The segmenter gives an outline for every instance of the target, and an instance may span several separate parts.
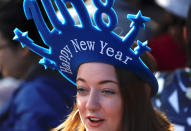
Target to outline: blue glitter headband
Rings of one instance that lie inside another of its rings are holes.
[[[110,64],[124,68],[134,73],[145,81],[149,83],[152,89],[151,96],[156,95],[158,88],[158,84],[156,79],[152,72],[148,68],[142,61],[140,57],[145,51],[149,51],[150,49],[147,45],[147,41],[143,43],[137,40],[138,46],[133,50],[130,48],[134,42],[140,28],[140,27],[145,28],[145,24],[144,23],[150,20],[150,18],[142,16],[140,10],[137,15],[129,15],[126,17],[132,21],[131,26],[130,24],[131,29],[123,39],[112,31],[116,26],[118,21],[117,16],[113,8],[114,0],[108,0],[104,3],[100,0],[93,0],[94,4],[97,9],[94,15],[94,19],[95,25],[93,23],[87,10],[83,0],[55,0],[55,3],[63,17],[65,21],[61,21],[58,17],[50,0],[41,0],[42,4],[53,27],[52,31],[49,29],[42,16],[40,9],[36,0],[24,0],[24,11],[27,19],[33,19],[35,23],[40,35],[44,42],[49,48],[44,48],[34,43],[28,36],[28,32],[23,33],[23,32],[16,28],[14,31],[15,35],[14,40],[20,41],[22,48],[26,46],[31,50],[39,55],[43,57],[39,63],[45,66],[45,68],[49,68],[58,70],[65,78],[75,85],[76,77],[77,72],[79,65],[88,62],[101,62]],[[67,8],[65,2],[70,2],[75,9],[80,19],[81,25],[76,25]],[[107,14],[110,23],[105,23],[102,17],[103,13]]]

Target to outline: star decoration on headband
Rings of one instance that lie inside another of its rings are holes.
[[[56,64],[55,62],[51,60],[44,57],[39,61],[40,62],[38,63],[43,65],[45,69],[49,68],[53,70],[57,69]]]
[[[131,23],[130,27],[131,27],[139,25],[140,26],[143,28],[145,28],[145,24],[143,23],[150,21],[150,18],[148,17],[142,16],[142,14],[140,10],[137,14],[138,15],[132,15],[130,14],[126,17],[133,22]]]
[[[28,32],[23,32],[19,31],[17,36],[16,34],[13,39],[13,40],[22,41],[21,39],[25,39],[26,40],[30,43],[33,43],[33,40],[28,37]],[[21,42],[22,49],[23,48],[26,46],[25,44]]]
[[[28,48],[33,47],[28,45],[32,45],[34,41],[28,37],[28,32],[21,32],[20,30],[16,29],[17,33],[18,34],[14,36],[13,40],[22,41],[24,42],[21,42],[21,45],[23,49],[26,45],[25,43],[27,43],[27,46],[30,47]],[[57,69],[56,64],[55,62],[45,57],[44,57],[38,62],[43,65],[45,69],[49,68],[53,70]],[[33,49],[33,50],[38,53],[39,53],[38,50],[41,51],[42,51],[42,49],[44,52],[45,53],[41,52],[43,54],[48,54],[48,50],[45,50],[44,48],[44,50],[43,49],[43,47],[37,46],[35,51],[35,49]]]
[[[47,49],[37,45],[34,46],[34,41],[29,37],[28,36],[28,32],[23,32],[16,28],[15,30],[16,34],[13,39],[14,40],[20,41],[22,47],[24,48],[26,46],[32,50],[37,53],[41,53],[39,54],[44,57],[49,57],[49,50],[47,50]]]
[[[137,45],[137,48],[136,46],[134,50],[136,55],[138,56],[142,55],[145,51],[150,51],[151,49],[147,46],[148,42],[149,41],[146,41],[142,43],[141,41],[137,40],[138,47]]]

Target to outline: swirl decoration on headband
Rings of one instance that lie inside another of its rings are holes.
[[[41,11],[38,4],[36,0],[24,0],[24,11],[27,19],[33,19],[41,37],[43,41],[49,48],[44,48],[34,43],[33,40],[28,37],[28,32],[23,32],[16,28],[14,31],[15,35],[14,40],[20,41],[22,48],[26,46],[31,50],[39,55],[43,57],[39,63],[45,66],[45,68],[49,68],[58,70],[63,76],[75,85],[76,74],[78,69],[79,65],[88,62],[101,62],[110,64],[124,68],[134,73],[141,78],[150,84],[152,88],[152,96],[155,95],[158,89],[158,84],[155,77],[152,73],[142,61],[139,56],[143,54],[145,51],[149,51],[150,49],[147,45],[147,41],[142,43],[143,42],[137,41],[138,45],[133,51],[131,47],[134,42],[140,28],[140,27],[145,28],[145,24],[143,24],[151,19],[142,15],[140,10],[136,15],[127,15],[127,18],[131,20],[132,22],[130,26],[131,28],[127,35],[123,39],[112,31],[116,26],[118,22],[117,16],[113,8],[114,0],[106,0],[105,3],[100,0],[93,0],[94,4],[97,9],[95,12],[93,22],[92,21],[83,0],[56,0],[54,1],[65,21],[61,21],[58,17],[50,0],[41,0],[42,4],[47,15],[53,27],[52,31],[48,27],[42,16]],[[70,2],[76,11],[82,25],[76,25],[66,6],[66,2]],[[105,14],[108,16],[109,22],[107,23],[104,21],[102,15]]]

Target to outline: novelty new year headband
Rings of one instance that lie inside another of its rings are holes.
[[[134,73],[141,78],[150,84],[152,88],[152,94],[150,95],[155,95],[158,89],[158,84],[156,79],[152,73],[142,61],[139,56],[143,54],[146,50],[147,51],[151,49],[147,47],[147,42],[141,43],[143,42],[138,41],[138,46],[133,50],[130,48],[134,42],[140,28],[141,27],[145,27],[144,23],[151,20],[147,17],[142,16],[140,10],[137,15],[129,15],[126,17],[132,21],[131,26],[130,24],[131,29],[127,35],[123,39],[112,31],[116,27],[117,23],[117,17],[115,12],[112,7],[114,3],[114,0],[108,0],[104,3],[100,0],[93,0],[94,4],[97,9],[94,15],[94,20],[95,24],[94,26],[87,10],[83,0],[55,0],[56,5],[58,8],[64,19],[64,22],[60,21],[58,18],[50,0],[41,0],[50,21],[54,28],[51,30],[48,28],[43,18],[40,10],[36,0],[24,0],[24,11],[27,19],[33,19],[36,25],[41,37],[46,45],[49,47],[48,49],[41,47],[36,44],[27,36],[27,32],[25,33],[21,32],[18,28],[14,30],[15,35],[14,40],[17,40],[21,42],[22,47],[27,46],[31,50],[39,55],[43,57],[39,63],[44,65],[45,68],[50,68],[58,70],[63,76],[75,85],[76,75],[79,65],[88,62],[101,62],[110,64],[124,68]],[[64,2],[70,2],[75,9],[80,19],[81,25],[76,25],[67,8]],[[109,18],[109,23],[105,23],[102,17],[103,13],[107,14]]]

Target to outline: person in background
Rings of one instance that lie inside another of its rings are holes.
[[[21,51],[19,47],[18,50],[13,50],[18,48],[14,48],[16,46],[8,46],[12,44],[7,44],[7,41],[4,39],[3,34],[4,36],[3,32],[0,32],[0,69],[1,73],[0,84],[0,110],[1,110],[12,94],[13,92],[18,86],[23,78],[23,75],[26,74],[27,66],[26,67],[25,66],[26,70],[23,70],[24,64],[26,62],[20,62],[25,60],[23,56],[22,58],[17,52]],[[0,2],[0,10],[3,10],[4,6],[6,6],[7,3],[10,3],[6,0]],[[1,19],[0,19],[1,21],[3,20]],[[8,39],[10,38],[8,37],[7,37]],[[13,48],[9,48],[12,47],[14,47]]]
[[[158,94],[158,96],[154,97],[153,100],[154,106],[158,109],[163,111],[174,125],[175,127],[175,131],[190,131],[191,129],[191,7],[190,9],[186,20],[186,25],[183,29],[183,35],[185,39],[186,47],[185,51],[187,55],[187,66],[184,68],[177,69],[172,72],[161,72],[158,74],[158,78],[160,90]]]
[[[11,0],[0,9],[0,48],[1,46],[0,55],[0,67],[3,77],[14,77],[18,79],[22,79],[22,81],[16,89],[6,104],[0,112],[0,131],[46,131],[57,126],[64,119],[71,109],[73,105],[74,95],[75,97],[76,92],[72,85],[65,80],[56,72],[48,69],[46,71],[43,66],[38,65],[40,57],[31,51],[26,48],[22,48],[18,42],[12,40],[14,36],[13,31],[15,27],[19,27],[24,31],[30,27],[30,36],[36,41],[41,41],[41,38],[37,34],[36,28],[33,21],[27,21],[23,11],[23,5],[22,0]]]
[[[163,1],[159,0],[155,0],[156,3],[166,11],[159,24],[157,29],[156,36],[150,39],[149,44],[152,50],[151,49],[151,54],[153,55],[156,60],[158,66],[158,70],[161,71],[172,71],[178,68],[183,68],[185,67],[187,62],[186,57],[185,48],[185,44],[183,41],[182,33],[183,31],[183,27],[185,24],[185,20],[187,15],[188,7],[191,2],[190,0],[182,0],[184,1],[176,0],[169,0]]]
[[[5,78],[1,78],[0,81],[0,110],[2,109],[7,102],[14,91],[16,88],[17,90],[18,85],[20,84],[22,80],[20,79],[19,79],[12,77],[3,77]]]

